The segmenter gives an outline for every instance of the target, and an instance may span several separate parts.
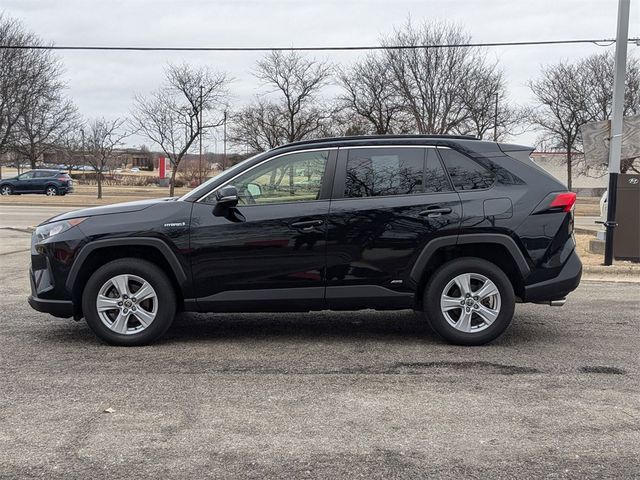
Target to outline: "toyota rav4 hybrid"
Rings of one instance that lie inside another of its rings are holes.
[[[28,301],[34,309],[60,317],[84,318],[99,338],[113,345],[141,345],[156,340],[169,328],[177,311],[216,312],[302,312],[322,310],[413,309],[423,312],[435,330],[450,343],[479,346],[498,337],[511,323],[516,301],[562,306],[566,296],[578,286],[583,268],[575,250],[572,210],[576,196],[528,159],[532,148],[451,136],[377,136],[334,138],[300,142],[279,147],[239,163],[180,198],[141,201],[91,208],[59,215],[38,226],[32,237],[31,294]]]

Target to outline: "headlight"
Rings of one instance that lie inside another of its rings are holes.
[[[45,240],[53,236],[64,232],[86,220],[86,217],[82,218],[77,218],[55,222],[40,226],[36,228],[35,234],[38,241]]]

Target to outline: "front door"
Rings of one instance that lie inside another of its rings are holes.
[[[18,180],[15,184],[15,191],[19,193],[31,193],[34,189],[34,184],[37,180],[34,180],[35,171],[28,171],[18,176]]]
[[[324,308],[326,229],[330,203],[329,199],[336,151],[324,149],[284,154],[273,157],[236,176],[226,184],[238,188],[239,204],[221,217],[215,206],[214,191],[193,205],[191,223],[191,255],[194,286],[198,304],[202,310],[215,311],[311,310]]]
[[[410,308],[415,295],[410,280],[410,271],[418,255],[429,241],[438,236],[457,234],[461,217],[461,200],[453,189],[434,147],[389,147],[362,147],[341,148],[336,166],[335,183],[329,219],[327,246],[327,277],[326,300],[329,308]]]

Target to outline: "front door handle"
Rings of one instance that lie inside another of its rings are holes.
[[[302,230],[303,231],[310,231],[314,229],[316,227],[320,226],[324,223],[323,220],[316,220],[300,221],[290,224],[291,227]]]
[[[432,206],[426,209],[426,210],[419,212],[419,216],[427,216],[431,218],[438,217],[444,214],[450,214],[453,210],[449,207]]]

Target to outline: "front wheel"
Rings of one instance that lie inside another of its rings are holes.
[[[112,261],[99,268],[90,278],[84,290],[82,300],[83,310],[87,323],[97,336],[111,345],[128,346],[144,345],[152,342],[165,333],[174,319],[176,308],[175,292],[170,281],[162,270],[152,263],[134,258],[125,258]]]
[[[425,289],[424,302],[425,312],[434,330],[450,343],[469,346],[482,345],[494,340],[506,330],[512,319],[515,307],[515,297],[512,284],[503,271],[494,264],[482,259],[471,257],[465,257],[448,262],[438,269],[432,276]]]
[[[12,187],[9,185],[2,185],[0,188],[0,195],[6,196],[8,195],[12,195],[13,191]]]

